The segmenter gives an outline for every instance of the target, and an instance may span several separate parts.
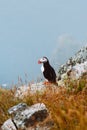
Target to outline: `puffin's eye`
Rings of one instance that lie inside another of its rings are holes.
[[[47,61],[46,58],[43,58],[43,61]]]

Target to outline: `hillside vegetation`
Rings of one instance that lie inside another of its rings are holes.
[[[87,130],[87,75],[84,75],[83,77],[78,80],[75,81],[68,79],[65,81],[66,86],[65,87],[59,86],[61,87],[57,87],[47,86],[47,87],[45,91],[40,93],[40,92],[35,93],[37,94],[30,94],[30,93],[22,99],[21,100],[14,97],[15,89],[14,87],[12,90],[8,90],[0,88],[0,126],[10,117],[8,114],[8,109],[13,106],[21,102],[24,102],[30,105],[40,102],[45,104],[49,111],[50,119],[48,117],[48,120],[51,120],[53,123],[54,124],[51,130]],[[42,125],[45,123],[44,121]]]

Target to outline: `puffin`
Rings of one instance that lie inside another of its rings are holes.
[[[42,72],[45,79],[50,83],[56,84],[57,86],[56,79],[56,74],[54,68],[51,66],[47,57],[42,57],[42,58],[38,60],[38,64],[42,64],[41,69]]]

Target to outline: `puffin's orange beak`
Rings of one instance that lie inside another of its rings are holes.
[[[38,64],[41,64],[41,62],[42,61],[38,60]]]

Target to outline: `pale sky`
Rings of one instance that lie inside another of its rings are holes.
[[[28,79],[32,79],[37,78],[37,76],[41,73],[40,69],[40,65],[37,64],[38,58],[43,57],[41,56],[46,56],[51,59],[57,57],[57,61],[59,65],[69,57],[75,53],[80,47],[86,45],[87,37],[87,0],[0,0],[0,84],[5,83],[17,82],[19,76],[24,79],[25,77],[25,73],[27,73],[28,77]]]

